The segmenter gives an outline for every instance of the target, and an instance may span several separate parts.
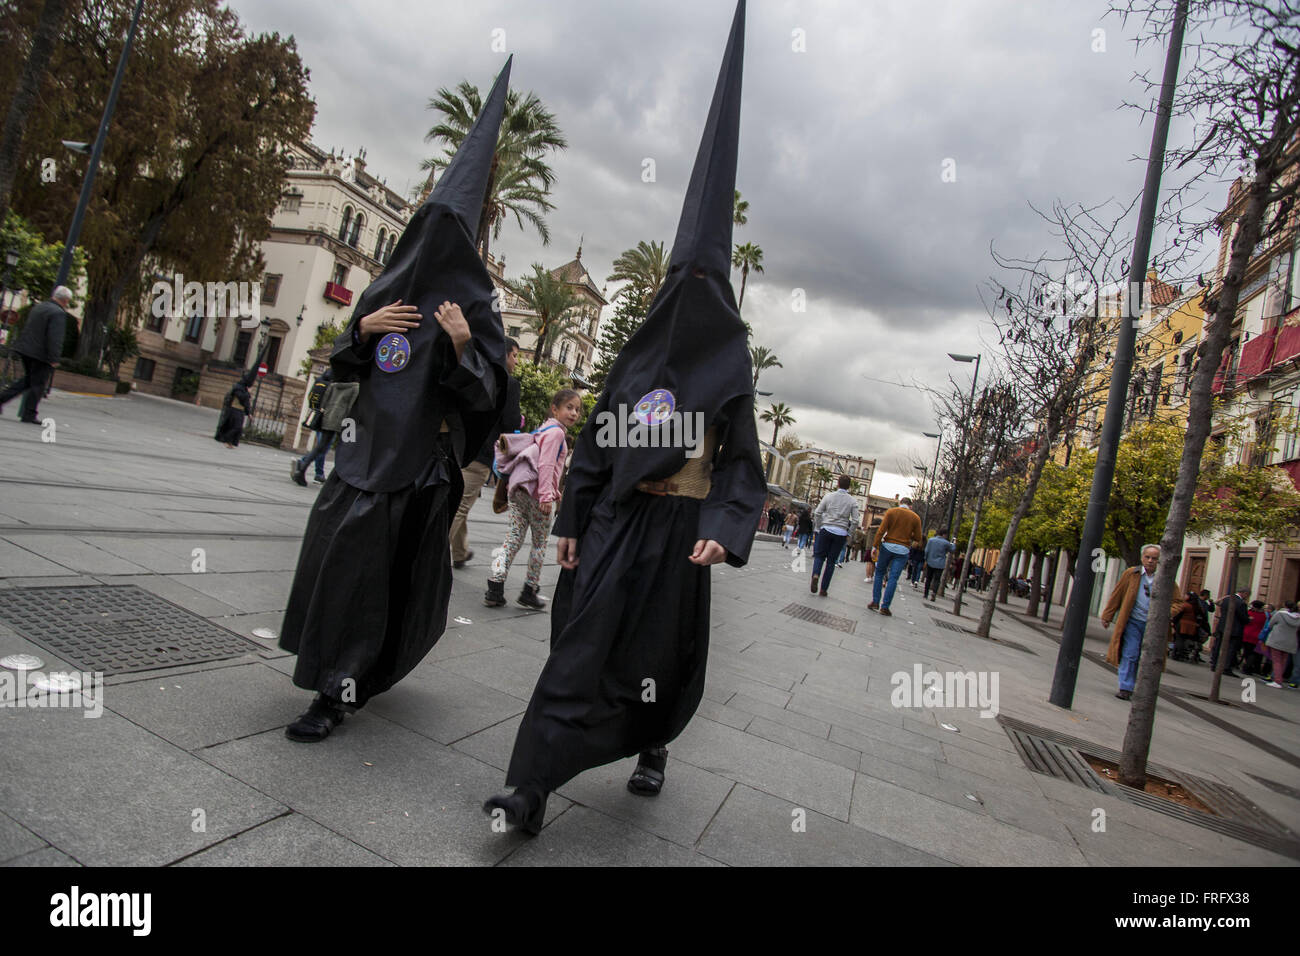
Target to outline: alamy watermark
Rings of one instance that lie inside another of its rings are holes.
[[[923,671],[922,664],[916,663],[911,672],[897,671],[891,677],[891,704],[897,708],[911,708],[942,709],[978,707],[981,718],[996,717],[999,711],[999,674],[995,671]]]
[[[207,317],[236,316],[241,319],[241,329],[254,329],[260,324],[261,282],[212,282],[185,281],[183,274],[177,272],[171,283],[161,280],[155,281],[151,289],[152,300],[151,311],[154,318]]]
[[[0,707],[43,709],[50,708],[78,708],[84,710],[83,718],[95,718],[102,716],[104,672],[51,672],[47,674],[36,670],[0,671]]]
[[[643,403],[631,409],[621,403],[616,411],[606,410],[595,415],[597,429],[595,440],[599,448],[638,448],[645,447],[686,448],[688,458],[699,457],[703,452],[703,440],[706,429],[703,412],[683,413],[672,409],[669,403],[662,403],[647,410],[642,408]]]

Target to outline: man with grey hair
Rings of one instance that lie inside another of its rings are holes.
[[[1119,687],[1116,696],[1122,700],[1130,700],[1135,685],[1142,643],[1150,608],[1150,601],[1161,550],[1157,544],[1147,544],[1141,548],[1141,567],[1128,568],[1120,577],[1101,614],[1102,626],[1108,629],[1113,621],[1117,625],[1112,635],[1106,658],[1107,662],[1117,666]],[[1185,607],[1183,601],[1175,601],[1171,603],[1170,625]]]
[[[48,387],[62,352],[67,316],[66,309],[72,299],[72,291],[65,286],[57,286],[49,300],[35,305],[30,311],[13,349],[20,356],[25,375],[0,393],[0,410],[7,401],[23,392],[19,415],[23,422],[39,424],[37,408]]]

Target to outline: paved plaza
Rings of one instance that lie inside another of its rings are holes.
[[[73,708],[0,707],[0,860],[10,865],[935,865],[1292,865],[1295,851],[1278,852],[1148,807],[1029,770],[1003,724],[977,708],[895,707],[890,677],[915,670],[996,674],[1000,717],[1114,750],[1121,747],[1129,706],[1115,698],[1114,673],[1090,658],[1082,662],[1073,711],[1046,703],[1057,651],[1049,628],[1031,626],[1014,599],[995,618],[995,643],[939,625],[958,618],[924,607],[919,593],[903,584],[890,619],[871,613],[861,563],[838,570],[828,598],[818,599],[777,542],[757,541],[746,569],[713,569],[713,626],[706,695],[694,720],[670,749],[666,788],[656,800],[636,797],[624,789],[634,759],[586,772],[553,794],[540,837],[494,832],[480,804],[501,788],[515,732],[549,647],[549,616],[513,606],[524,575],[519,564],[506,586],[511,605],[491,610],[481,603],[488,561],[506,526],[485,498],[471,514],[472,565],[456,573],[447,633],[417,670],[317,745],[292,744],[282,731],[312,697],[289,681],[294,659],[253,631],[277,630],[316,486],[300,488],[288,480],[289,453],[249,443],[230,451],[212,439],[217,412],[150,397],[96,398],[54,392],[40,410],[55,423],[54,442],[10,413],[0,419],[0,654],[34,653],[52,670],[78,668],[13,630],[2,597],[12,589],[131,584],[245,639],[236,657],[107,677],[98,719]],[[1207,692],[1208,669],[1171,662],[1164,679],[1151,762],[1232,788],[1260,815],[1300,832],[1300,692],[1258,686],[1255,706],[1216,707],[1191,696]],[[821,622],[795,617],[801,606],[834,616]],[[541,593],[551,595],[558,569],[547,564]],[[1097,628],[1086,648],[1104,653],[1104,634]]]

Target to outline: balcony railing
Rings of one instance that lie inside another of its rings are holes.
[[[325,283],[324,296],[327,299],[346,306],[351,304],[353,291],[340,284],[329,282]]]

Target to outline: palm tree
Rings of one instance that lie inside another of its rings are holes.
[[[819,465],[811,472],[811,478],[817,482],[817,495],[820,497],[826,484],[834,479],[834,475],[830,468],[824,465]]]
[[[771,422],[774,426],[772,445],[775,450],[779,429],[787,425],[792,424],[796,421],[791,414],[792,410],[783,403],[776,403],[760,414],[760,419],[765,422]],[[774,454],[769,454],[768,462],[765,474],[770,475],[774,458]]]
[[[764,272],[762,261],[763,253],[760,247],[752,243],[747,243],[742,245],[738,244],[734,248],[732,260],[733,267],[741,268],[742,274],[742,284],[738,304],[738,311],[743,304],[746,280],[750,270],[760,274]]]
[[[504,220],[512,214],[522,229],[526,220],[536,229],[544,245],[550,238],[544,215],[554,208],[547,198],[556,176],[544,159],[549,151],[567,148],[567,143],[554,118],[534,93],[507,92],[506,103],[476,239],[476,246],[486,262],[490,238],[499,238]],[[425,199],[433,187],[436,172],[448,164],[481,111],[482,101],[478,88],[463,80],[454,91],[442,87],[428,103],[428,108],[442,113],[444,118],[426,134],[425,142],[439,141],[445,144],[445,155],[424,159],[421,169],[430,171],[419,200]]]
[[[766,347],[758,346],[751,346],[750,351],[754,372],[753,385],[756,392],[760,374],[765,369],[773,367],[783,367],[782,363],[778,360],[775,354],[769,351]]]
[[[533,274],[506,284],[510,291],[520,297],[527,308],[537,315],[526,320],[527,326],[538,336],[532,363],[539,367],[549,341],[576,325],[578,318],[572,311],[586,304],[585,300],[573,292],[572,287],[539,264],[533,263]]]
[[[733,225],[745,225],[747,222],[747,211],[749,206],[749,202],[741,198],[741,194],[739,190],[735,190],[734,195],[734,202]]]
[[[663,243],[655,241],[650,242],[640,241],[635,248],[624,250],[614,261],[607,282],[622,281],[628,282],[613,295],[616,300],[625,293],[630,294],[636,289],[644,292],[647,302],[653,299],[666,277],[670,260]]]

